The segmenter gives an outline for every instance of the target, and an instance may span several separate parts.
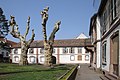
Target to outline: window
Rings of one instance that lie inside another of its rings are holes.
[[[88,61],[89,61],[89,55],[85,55],[85,60]]]
[[[18,54],[18,49],[16,49],[18,48],[14,49],[14,54]]]
[[[78,53],[82,53],[82,48],[78,48]]]
[[[31,63],[35,63],[35,57],[34,56],[30,56],[29,58]]]
[[[102,62],[105,63],[106,63],[106,42],[105,42],[102,47]]]
[[[63,53],[68,53],[68,48],[64,47],[66,48],[63,48]]]
[[[10,53],[6,52],[6,56],[9,56],[9,54]]]
[[[82,55],[78,55],[78,61],[81,61],[82,59]]]
[[[75,53],[75,51],[73,47],[72,46],[69,50],[69,53]]]
[[[45,57],[43,56],[40,57],[40,62],[44,62],[45,61]]]
[[[34,53],[34,48],[29,48],[29,53],[32,54]]]
[[[40,51],[41,54],[45,53],[44,52],[44,48],[41,48]]]
[[[54,49],[53,47],[53,53],[57,52],[56,51],[55,47]]]
[[[111,13],[111,21],[113,21],[116,17],[117,13],[116,12],[116,0],[111,0],[111,8],[110,6],[111,10],[110,9]]]
[[[71,61],[74,61],[75,60],[75,56],[73,55],[71,55],[70,58]]]
[[[17,56],[15,56],[14,59],[15,62],[19,62],[19,57]]]
[[[101,16],[100,20],[102,32],[103,35],[106,31],[107,21],[108,14],[107,16],[107,11],[106,8]]]

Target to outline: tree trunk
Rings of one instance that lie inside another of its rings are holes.
[[[22,45],[21,50],[20,60],[19,65],[28,65],[27,55],[28,49],[29,48],[24,45]]]
[[[47,42],[45,45],[44,43],[44,48],[45,60],[45,64],[43,65],[48,66],[52,66],[52,55],[51,50],[52,50],[49,44]]]

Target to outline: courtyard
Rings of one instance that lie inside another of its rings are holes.
[[[65,73],[73,67],[73,65],[57,65],[53,68],[46,67],[42,65],[34,65],[20,66],[17,64],[4,63],[0,63],[0,80],[56,80]]]

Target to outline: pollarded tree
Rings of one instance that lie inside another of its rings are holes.
[[[11,27],[10,34],[14,37],[19,39],[21,44],[21,52],[19,65],[27,65],[28,64],[27,57],[27,53],[31,43],[33,42],[35,36],[34,32],[34,28],[32,31],[32,35],[31,40],[30,38],[27,42],[26,39],[26,37],[28,34],[30,26],[30,17],[28,17],[27,26],[26,27],[26,31],[24,35],[21,35],[19,31],[17,30],[19,29],[17,24],[14,18],[16,17],[11,16],[11,19],[9,23]]]
[[[49,38],[49,40],[47,40],[46,28],[46,24],[48,19],[48,13],[49,7],[46,7],[42,12],[41,10],[42,21],[43,31],[44,45],[44,49],[45,59],[45,63],[43,63],[47,66],[52,66],[53,62],[52,60],[53,46],[55,35],[56,33],[59,29],[59,27],[61,23],[61,21],[56,22],[52,33],[51,34]]]

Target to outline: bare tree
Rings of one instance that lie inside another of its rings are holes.
[[[53,47],[53,45],[56,32],[59,30],[59,27],[61,23],[61,21],[56,22],[53,30],[49,38],[49,40],[47,40],[46,28],[46,24],[48,19],[48,13],[49,7],[47,7],[42,11],[41,12],[42,19],[43,33],[44,43],[44,47],[45,61],[45,65],[48,66],[52,66],[52,61],[53,63],[52,59]]]
[[[27,57],[27,53],[31,43],[33,42],[35,36],[34,32],[34,28],[32,31],[32,35],[31,40],[30,38],[27,42],[26,39],[26,37],[28,34],[30,26],[30,17],[28,17],[27,26],[26,27],[26,31],[24,35],[21,35],[19,31],[18,30],[19,28],[15,20],[15,17],[13,16],[11,16],[11,19],[9,23],[11,27],[10,34],[14,37],[19,39],[21,44],[21,52],[19,65],[27,65],[28,64]]]

